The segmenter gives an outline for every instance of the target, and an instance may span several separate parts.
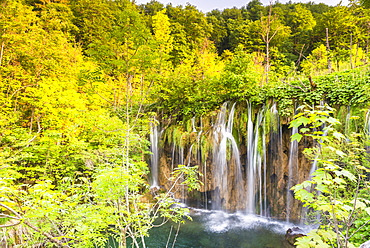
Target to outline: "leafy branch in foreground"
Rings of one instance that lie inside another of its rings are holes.
[[[314,142],[314,147],[310,148],[305,148],[304,154],[313,161],[313,166],[317,165],[317,169],[312,174],[310,179],[293,187],[295,194],[295,198],[303,202],[305,207],[312,209],[315,213],[320,214],[320,225],[318,229],[310,232],[307,236],[299,238],[296,243],[297,247],[301,248],[316,247],[354,247],[362,240],[356,240],[354,235],[362,229],[369,221],[356,228],[354,224],[359,219],[369,218],[370,214],[370,202],[367,196],[369,189],[369,183],[366,178],[366,174],[370,172],[368,158],[365,148],[363,135],[357,133],[353,133],[347,136],[337,131],[336,126],[340,125],[339,121],[332,117],[333,109],[327,106],[323,106],[318,108],[312,108],[308,106],[303,106],[300,113],[296,115],[290,126],[300,128],[300,133],[290,138],[298,141],[303,137],[310,137]]]
[[[145,180],[146,170],[146,165],[142,162],[131,164],[130,171],[122,170],[121,166],[107,165],[96,172],[92,179],[82,178],[74,180],[65,178],[57,188],[51,181],[39,181],[33,185],[23,185],[24,190],[15,186],[10,178],[0,175],[0,221],[0,228],[25,228],[26,235],[22,244],[28,247],[34,244],[51,245],[59,247],[105,247],[109,237],[112,237],[118,241],[119,247],[127,247],[131,241],[133,247],[146,247],[145,238],[151,228],[158,226],[153,223],[158,219],[163,219],[161,225],[171,220],[177,223],[182,223],[185,217],[191,219],[188,215],[188,209],[179,207],[174,204],[173,191],[180,183],[187,186],[189,190],[199,187],[197,177],[197,167],[180,166],[173,175],[173,186],[168,191],[153,198],[147,194],[149,188]]]

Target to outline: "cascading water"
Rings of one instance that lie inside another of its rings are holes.
[[[263,125],[262,144],[263,164],[263,194],[264,198],[262,198],[262,188],[260,188],[260,189],[261,208],[260,215],[265,216],[267,216],[267,166],[266,139],[266,129],[265,131],[266,125],[266,118],[264,118],[263,121]],[[264,199],[263,202],[263,209],[262,206],[262,199]],[[262,182],[260,185],[262,186]]]
[[[275,104],[267,111],[266,107],[262,108],[254,115],[251,104],[247,104],[247,110],[244,115],[242,111],[243,105],[237,108],[235,104],[224,103],[214,119],[208,118],[192,119],[184,126],[178,125],[168,128],[163,136],[165,145],[161,150],[161,169],[160,182],[152,180],[167,188],[171,187],[171,183],[164,181],[179,164],[199,167],[199,172],[203,174],[200,178],[204,184],[198,192],[187,194],[181,186],[176,188],[175,197],[186,201],[190,206],[216,210],[237,211],[239,210],[249,214],[258,214],[262,216],[270,216],[298,220],[300,212],[300,206],[294,201],[292,192],[287,193],[287,188],[291,188],[296,183],[305,180],[308,176],[309,168],[298,172],[297,167],[298,160],[297,153],[297,144],[290,144],[289,139],[292,133],[287,134],[288,128],[286,123],[282,124]],[[156,151],[155,144],[159,144],[155,137],[156,130],[153,126],[152,149],[154,155]],[[155,164],[151,163],[152,171]],[[159,160],[152,156],[153,160]]]
[[[365,139],[366,138],[369,142],[370,138],[370,109],[369,109],[366,114],[364,126]],[[370,152],[370,146],[366,146],[366,149],[369,154]]]
[[[366,114],[365,120],[364,131],[365,135],[370,136],[370,109],[369,109]]]
[[[293,177],[294,179],[298,172],[298,143],[295,139],[294,141],[291,141],[290,146],[289,158],[288,167],[288,180],[287,187],[286,208],[286,221],[290,221],[291,209],[293,206],[293,193],[291,189],[295,184],[295,182],[293,182]],[[292,136],[298,133],[298,128],[293,126],[292,131]]]
[[[159,153],[158,145],[159,135],[158,128],[156,124],[155,123],[151,123],[150,128],[151,126],[150,136],[150,140],[151,144],[150,148],[151,152],[150,166],[151,172],[151,187],[159,187],[158,173]]]
[[[263,207],[262,193],[266,189],[262,189],[263,185],[262,174],[262,160],[266,158],[264,153],[262,157],[258,150],[259,142],[259,129],[264,119],[263,110],[260,110],[257,115],[255,127],[253,124],[252,117],[252,108],[250,104],[248,104],[248,113],[247,136],[247,159],[246,163],[247,171],[246,177],[247,179],[246,212],[250,214],[256,213],[256,199],[260,200],[259,201],[259,208],[260,214],[267,211],[266,210],[267,207]],[[262,152],[266,151],[265,150],[265,144],[262,144],[263,147]],[[263,132],[262,137],[265,135]]]
[[[269,133],[267,137],[266,160],[266,164],[267,176],[268,181],[265,181],[266,185],[266,194],[265,200],[267,200],[268,204],[265,215],[270,216],[277,216],[281,218],[286,216],[282,214],[285,213],[286,204],[285,200],[286,193],[284,189],[286,188],[286,183],[284,179],[286,170],[287,160],[286,154],[284,153],[283,132],[279,114],[275,103],[270,107],[270,112],[266,112],[266,117],[268,120]]]
[[[233,121],[235,108],[235,104],[233,104],[227,119],[227,103],[224,103],[217,117],[213,132],[213,141],[213,178],[215,187],[213,199],[212,208],[219,210],[224,209],[229,203],[230,198],[229,189],[230,191],[229,185],[234,185],[234,191],[237,198],[240,194],[242,180],[242,176],[239,150],[236,142],[232,134]],[[235,182],[228,182],[229,173],[232,169],[232,166],[235,172]],[[228,159],[228,152],[230,152],[230,159]],[[227,148],[230,147],[231,151]]]
[[[351,116],[351,107],[349,106],[347,106],[347,113],[345,121],[345,133],[347,136],[350,132],[350,128]]]

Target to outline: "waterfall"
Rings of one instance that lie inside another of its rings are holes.
[[[197,131],[195,127],[195,118],[194,116],[191,120],[192,126],[192,132],[195,132],[196,134]]]
[[[293,182],[293,178],[298,174],[298,143],[295,139],[294,141],[291,141],[290,146],[289,158],[288,167],[288,180],[287,187],[286,208],[286,221],[290,221],[291,208],[293,207],[293,203],[292,201],[293,197],[293,193],[291,189],[295,184],[295,182]],[[291,136],[299,132],[297,127],[293,127]]]
[[[265,181],[267,193],[265,195],[265,199],[269,204],[266,209],[266,216],[275,216],[279,213],[279,217],[283,217],[282,215],[284,211],[286,206],[286,202],[282,200],[278,200],[285,198],[286,194],[282,190],[287,186],[284,182],[284,173],[286,167],[284,161],[283,137],[283,133],[282,126],[280,122],[280,116],[276,106],[276,102],[270,107],[270,112],[266,114],[269,124],[269,135],[267,136],[268,140],[268,145],[266,153],[266,163],[269,162],[266,166],[267,174],[268,181]]]
[[[259,209],[260,213],[261,213],[267,210],[263,207],[262,192],[266,190],[262,190],[263,185],[262,174],[262,159],[265,165],[265,155],[264,153],[262,157],[261,154],[258,150],[259,145],[259,129],[263,122],[264,118],[263,114],[264,110],[260,110],[257,115],[255,127],[253,124],[252,117],[252,108],[250,104],[248,104],[248,112],[247,135],[247,150],[246,173],[247,182],[246,199],[247,199],[246,206],[246,212],[251,214],[256,212],[256,199],[258,199]],[[262,144],[262,152],[265,152],[265,144]],[[262,138],[262,143],[266,142]],[[263,138],[265,134],[263,132],[262,136]]]
[[[345,121],[345,132],[344,132],[347,136],[350,132],[351,116],[351,107],[349,106],[347,106],[347,113]]]
[[[267,166],[266,139],[266,129],[265,131],[266,123],[266,118],[264,118],[263,121],[263,125],[262,144],[263,162],[263,169],[264,167],[263,176],[263,196],[264,194],[263,209],[261,203],[261,210],[260,215],[265,216],[267,216]],[[262,203],[262,188],[261,190],[261,195],[260,197]]]
[[[255,208],[254,185],[254,164],[255,166],[254,159],[254,147],[253,142],[254,144],[253,128],[253,124],[251,111],[252,111],[250,104],[248,104],[248,113],[247,134],[247,163],[246,161],[247,169],[247,195],[246,200],[247,198],[246,209],[247,213],[253,213]]]
[[[364,126],[364,131],[365,135],[369,137],[370,135],[370,109],[369,109],[366,114]]]
[[[252,108],[251,104],[241,105],[245,109],[244,113],[236,108],[236,104],[224,103],[215,115],[210,115],[199,119],[193,118],[186,123],[176,124],[167,128],[165,135],[161,135],[159,126],[151,125],[152,133],[150,137],[152,155],[150,161],[152,186],[162,185],[167,188],[171,187],[171,182],[162,181],[158,182],[158,164],[161,160],[160,172],[165,174],[159,179],[169,178],[171,172],[180,164],[191,166],[198,165],[203,185],[199,192],[189,193],[185,192],[186,187],[177,186],[173,196],[182,200],[193,207],[217,210],[236,211],[241,210],[249,214],[257,214],[268,217],[272,216],[289,220],[296,220],[300,211],[298,204],[294,200],[292,193],[289,189],[296,183],[308,177],[310,166],[314,169],[314,165],[308,161],[303,160],[302,174],[298,174],[298,142],[290,142],[288,137],[297,133],[297,129],[288,129],[286,124],[281,124],[279,114],[274,103],[271,108],[263,107],[258,110]],[[158,142],[166,144],[161,150],[160,159],[158,157]],[[165,142],[159,142],[160,137]]]
[[[150,161],[151,177],[151,187],[159,187],[158,176],[159,151],[158,144],[159,135],[158,128],[156,124],[152,122],[151,124],[150,122],[150,139],[151,147],[150,145],[151,155]]]
[[[207,175],[208,177],[207,170],[207,160],[205,157],[203,162],[203,156],[205,152],[205,151],[202,150],[202,144],[204,137],[203,135],[202,137],[203,131],[203,125],[202,118],[200,118],[200,130],[198,133],[197,137],[197,141],[198,153],[197,160],[199,164],[199,168],[203,175],[203,192],[202,196],[201,203],[200,205],[204,207],[206,209],[208,209],[208,197],[206,193],[208,189],[207,184]]]
[[[231,196],[229,193],[230,188],[227,187],[231,185],[237,186],[232,189],[238,197],[241,187],[238,185],[242,184],[242,178],[239,149],[236,142],[232,134],[233,122],[235,107],[235,103],[233,104],[227,119],[227,103],[224,103],[222,106],[213,129],[213,182],[216,188],[214,194],[212,207],[217,210],[224,209],[229,202]],[[234,167],[235,173],[235,182],[228,182],[229,173],[232,169]],[[228,160],[228,151],[230,153],[230,157]],[[227,148],[231,147],[231,151]],[[234,162],[234,166],[230,165]]]

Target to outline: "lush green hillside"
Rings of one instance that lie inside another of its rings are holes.
[[[157,199],[151,199],[147,179],[148,136],[156,115],[174,122],[180,122],[216,109],[225,101],[248,101],[257,106],[276,100],[282,116],[292,116],[294,104],[319,104],[322,99],[331,105],[369,107],[369,75],[367,65],[369,58],[370,11],[360,5],[330,7],[324,4],[277,3],[266,7],[257,0],[250,1],[245,7],[220,10],[203,13],[194,6],[167,6],[155,1],[139,6],[127,0],[112,1],[104,0],[1,0],[0,5],[0,218],[1,228],[26,226],[23,248],[42,243],[47,247],[54,245],[62,247],[101,247],[106,241],[108,231],[116,236],[124,247],[127,236],[139,241],[153,225],[153,221],[160,216],[180,221],[183,209],[168,212],[169,198],[167,193]],[[183,167],[174,177],[184,174],[190,176],[189,187],[197,187],[193,180],[196,173]]]

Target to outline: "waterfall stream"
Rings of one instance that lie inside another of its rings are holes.
[[[289,156],[288,169],[288,176],[286,204],[286,221],[290,221],[291,209],[293,206],[292,201],[294,197],[293,193],[291,189],[295,184],[296,182],[293,181],[294,176],[298,173],[298,143],[295,139],[294,141],[291,141],[290,148]],[[298,133],[298,128],[293,126],[292,131],[292,136],[297,133]]]
[[[240,211],[246,214],[256,214],[267,217],[275,217],[289,221],[299,218],[300,210],[291,210],[298,207],[290,189],[295,184],[307,179],[310,168],[306,169],[302,175],[298,173],[298,142],[290,142],[290,136],[299,130],[295,129],[288,129],[287,124],[283,127],[275,104],[258,109],[254,109],[249,103],[242,106],[232,103],[224,103],[218,112],[210,118],[192,118],[182,126],[178,125],[163,131],[159,131],[159,126],[151,125],[152,131],[150,137],[152,154],[150,160],[152,187],[162,186],[169,189],[169,184],[166,179],[170,177],[170,173],[180,164],[184,164],[188,166],[198,166],[203,185],[197,194],[188,194],[183,186],[178,187],[174,196],[195,207],[207,209],[229,211]],[[158,148],[160,142],[164,146]]]
[[[151,127],[150,137],[150,141],[151,145],[150,147],[151,153],[150,166],[151,172],[151,187],[159,187],[158,173],[159,155],[159,149],[158,144],[159,136],[158,127],[155,123],[151,123],[150,127]]]
[[[233,104],[227,118],[227,102],[222,107],[217,117],[213,132],[213,173],[214,184],[216,187],[213,202],[213,209],[220,210],[225,209],[225,204],[228,204],[230,197],[228,185],[229,172],[234,166],[235,176],[235,182],[231,183],[236,186],[234,189],[237,196],[240,195],[242,179],[241,167],[239,150],[236,142],[232,134],[234,116],[235,108],[235,104]],[[230,158],[227,158],[229,154]]]
[[[258,204],[260,213],[267,212],[263,210],[262,197],[263,188],[262,171],[262,161],[265,157],[264,152],[265,148],[262,149],[262,156],[259,150],[259,146],[265,147],[265,144],[263,143],[264,139],[262,139],[262,144],[260,144],[260,126],[263,124],[264,118],[263,108],[258,112],[255,125],[253,124],[252,115],[252,108],[250,104],[248,106],[248,121],[247,144],[247,175],[246,173],[247,181],[247,193],[246,197],[247,201],[246,206],[246,212],[250,214],[256,213],[256,200],[258,200]],[[262,137],[265,136],[263,132]]]

